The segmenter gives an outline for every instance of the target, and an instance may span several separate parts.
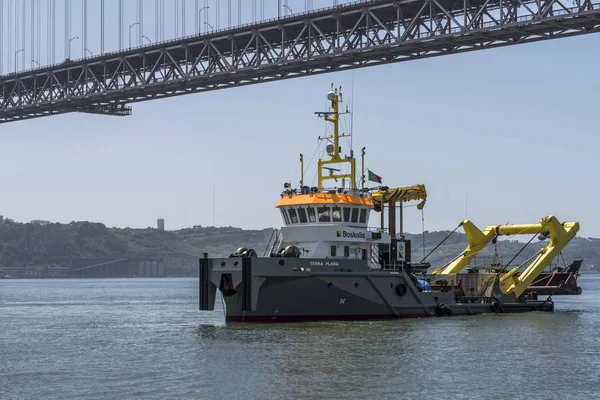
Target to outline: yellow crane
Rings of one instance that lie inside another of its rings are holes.
[[[482,231],[469,220],[463,220],[460,225],[464,228],[468,243],[467,248],[457,257],[444,267],[436,269],[432,274],[457,274],[491,241],[498,236],[505,235],[539,234],[550,239],[547,246],[541,249],[533,261],[521,274],[517,275],[520,269],[518,265],[500,277],[500,289],[507,294],[513,293],[516,297],[520,296],[535,279],[550,263],[579,231],[579,222],[560,223],[556,217],[549,216],[542,219],[540,223],[533,224],[489,226]]]
[[[422,210],[427,200],[427,193],[424,185],[414,185],[405,187],[381,189],[371,193],[371,197],[376,206],[376,207],[389,200],[395,192],[399,194],[395,200],[395,202],[406,202],[416,200],[422,200],[417,206],[417,209]]]

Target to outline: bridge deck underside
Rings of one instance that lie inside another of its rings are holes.
[[[4,122],[74,111],[119,115],[129,115],[123,104],[159,98],[360,67],[395,62],[596,32],[600,29],[600,4],[577,0],[575,7],[567,7],[563,0],[523,1],[382,0],[333,8],[312,13],[134,49],[61,64],[1,77],[0,122]]]

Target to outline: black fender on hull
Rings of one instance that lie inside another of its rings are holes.
[[[435,308],[435,312],[436,316],[449,316],[453,314],[453,312],[452,308],[448,306],[443,303],[439,303]]]

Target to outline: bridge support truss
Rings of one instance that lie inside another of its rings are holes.
[[[0,123],[61,113],[78,111],[127,116],[131,111],[125,104],[154,99],[334,71],[484,49],[596,32],[600,31],[600,3],[583,0],[375,0],[354,3],[235,28],[78,60],[0,77]]]

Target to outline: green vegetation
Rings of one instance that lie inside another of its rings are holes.
[[[196,275],[198,258],[206,251],[211,256],[227,256],[240,247],[253,248],[260,255],[265,251],[266,242],[263,230],[246,230],[230,227],[217,228],[196,226],[176,231],[162,231],[155,229],[108,228],[101,223],[79,222],[64,224],[37,221],[30,223],[19,223],[6,219],[0,223],[0,268],[29,268],[85,266],[125,258],[151,259],[159,258],[163,260],[168,276],[185,276]],[[600,239],[588,238],[575,238],[563,252],[566,264],[577,258],[584,258],[584,270],[590,272],[600,272]],[[448,261],[466,247],[464,234],[456,233],[425,260],[436,266]],[[520,250],[524,243],[513,241],[504,241],[500,238],[496,250],[505,264]],[[449,231],[425,232],[425,253],[429,252],[448,235]],[[413,262],[423,258],[422,235],[408,234],[407,238],[412,240]],[[531,244],[513,263],[522,262],[540,248],[540,242],[535,238]],[[495,248],[491,246],[478,257],[478,263],[491,262]],[[558,260],[562,266],[562,258]]]

